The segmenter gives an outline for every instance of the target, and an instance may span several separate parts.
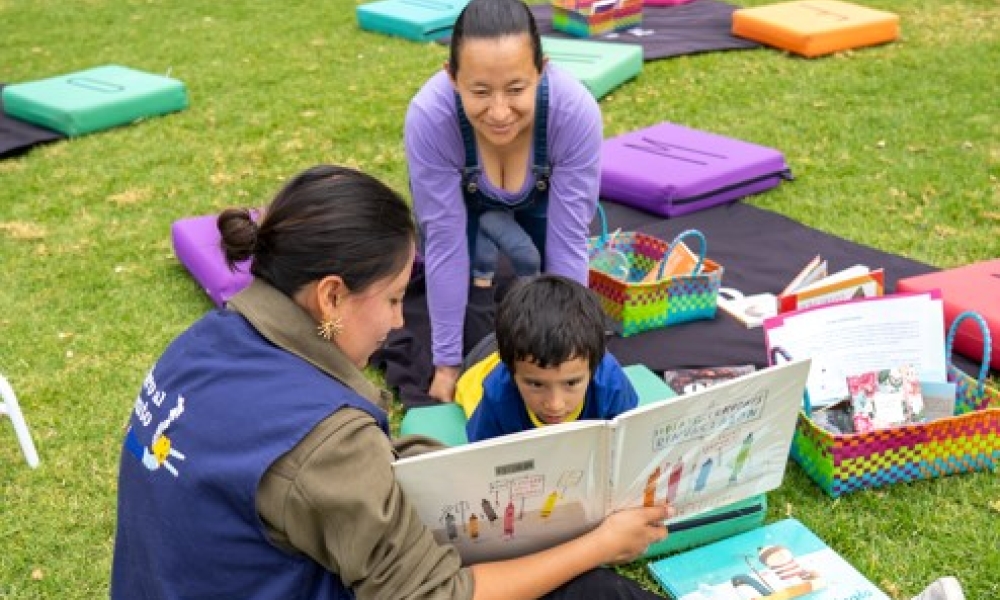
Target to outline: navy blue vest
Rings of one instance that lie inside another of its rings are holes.
[[[531,238],[538,250],[544,265],[549,183],[551,171],[547,153],[548,82],[547,75],[543,74],[536,91],[536,108],[533,132],[533,160],[532,171],[535,177],[535,185],[514,203],[507,203],[489,196],[479,187],[477,182],[482,169],[479,163],[473,128],[466,115],[459,94],[455,94],[459,124],[464,146],[465,160],[462,177],[462,191],[467,209],[467,230],[469,257],[475,256],[475,247],[480,215],[487,210],[504,210],[513,212],[516,220]]]
[[[335,577],[306,556],[287,553],[268,542],[256,508],[257,488],[267,467],[297,444],[318,423],[342,407],[352,406],[370,413],[387,432],[384,412],[312,365],[266,341],[240,314],[222,310],[209,313],[173,342],[147,376],[134,404],[120,463],[118,520],[110,596],[114,600],[241,598],[246,599],[353,599],[353,594]]]

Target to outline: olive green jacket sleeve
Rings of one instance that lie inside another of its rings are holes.
[[[344,408],[326,418],[266,471],[258,488],[257,508],[270,541],[287,551],[304,554],[335,574],[361,599],[472,599],[474,582],[470,569],[462,567],[455,547],[438,544],[429,529],[422,523],[393,476],[392,463],[397,456],[430,450],[441,446],[426,438],[408,437],[393,443],[372,416],[358,409]],[[257,279],[250,286],[231,300],[230,308],[241,313],[271,342],[305,359],[378,406],[385,407],[385,396],[331,344],[315,335],[315,323],[289,298]]]
[[[374,598],[413,599],[422,598],[463,599],[472,597],[473,579],[468,569],[461,568],[459,556],[453,547],[439,545],[420,520],[395,481],[390,463],[395,457],[393,446],[369,414],[353,409],[343,409],[321,423],[296,448],[273,465],[266,474],[259,489],[258,508],[272,538],[278,545],[305,553],[340,577],[354,592],[359,600]]]

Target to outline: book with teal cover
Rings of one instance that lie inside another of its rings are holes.
[[[807,600],[889,600],[891,599],[797,519],[788,518],[711,544],[649,563],[649,569],[661,586],[677,600],[785,600],[796,598]]]

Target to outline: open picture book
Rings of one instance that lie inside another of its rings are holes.
[[[677,511],[671,523],[772,490],[782,482],[811,361],[803,359],[771,367],[694,392],[645,405],[607,421],[580,421],[549,426],[395,461],[395,476],[427,526],[440,541],[456,545],[466,564],[512,557],[550,547],[593,529],[612,511],[670,501]]]

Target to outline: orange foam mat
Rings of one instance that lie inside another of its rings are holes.
[[[896,14],[836,0],[799,0],[733,11],[732,31],[734,35],[810,58],[855,48],[891,42],[899,37],[899,18]]]

